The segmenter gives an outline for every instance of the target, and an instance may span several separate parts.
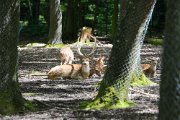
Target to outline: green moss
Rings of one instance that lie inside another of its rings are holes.
[[[34,102],[33,101],[29,101],[27,100],[24,105],[25,107],[25,111],[33,111],[34,112],[39,110],[39,109],[38,105]]]
[[[131,85],[134,86],[142,87],[143,86],[148,86],[155,85],[157,84],[153,82],[146,77],[144,73],[140,74],[142,75],[133,74],[132,77]]]
[[[80,105],[80,108],[88,110],[89,109],[114,109],[125,108],[135,106],[135,103],[131,102],[133,101],[129,101],[126,99],[124,100],[119,98],[121,97],[118,90],[117,92],[115,88],[111,86],[111,87],[106,88],[106,90],[104,91],[106,91],[104,95],[102,92],[99,92],[99,94],[103,94],[103,96],[98,95],[94,100],[85,102]]]
[[[66,45],[62,44],[64,43],[60,44],[50,44],[46,45],[46,48],[61,48]]]
[[[153,45],[163,45],[163,39],[155,38],[151,38],[148,42]]]

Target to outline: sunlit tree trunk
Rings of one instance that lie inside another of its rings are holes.
[[[172,1],[173,0],[167,0],[167,12],[166,17],[165,32],[164,51],[162,59],[162,67],[163,67],[162,71],[160,87],[160,95],[159,114],[159,120],[180,120],[180,0],[176,0]]]
[[[124,7],[121,7],[121,11],[125,9],[125,13],[121,16],[120,21],[119,31],[118,34],[118,38],[114,41],[110,57],[107,68],[107,70],[101,83],[100,86],[98,94],[94,101],[86,106],[86,107],[95,108],[112,108],[127,107],[130,105],[128,101],[128,89],[130,85],[132,78],[133,74],[137,72],[143,72],[141,71],[137,71],[139,70],[140,62],[140,49],[150,20],[156,0],[146,0],[146,2],[143,1],[145,0],[122,0]]]
[[[50,24],[49,28],[50,26],[49,31],[49,43],[54,44],[62,43],[62,13],[60,7],[60,0],[50,0]]]
[[[19,112],[24,110],[24,98],[23,100],[20,90],[19,92],[19,88],[17,76],[17,50],[17,46],[19,31],[19,0],[1,0],[0,3],[0,52],[0,101],[0,114],[9,114]]]

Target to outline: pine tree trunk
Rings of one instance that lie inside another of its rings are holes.
[[[19,31],[19,0],[1,0],[0,3],[0,52],[0,101],[0,114],[8,114],[23,111],[24,107],[24,99],[23,99],[20,91],[19,90],[17,75],[17,50],[17,46]]]
[[[60,0],[50,0],[50,21],[49,36],[49,43],[54,44],[62,43],[62,38],[61,40],[62,34],[62,14],[60,8]]]
[[[162,71],[160,87],[160,95],[159,114],[159,120],[180,120],[180,0],[176,0],[172,1],[173,0],[167,0],[167,12],[166,17],[165,32],[164,51],[162,59],[162,67],[163,67]]]
[[[95,100],[91,103],[86,106],[88,109],[88,107],[93,108],[112,108],[127,107],[130,105],[128,101],[128,89],[130,85],[132,78],[133,74],[137,72],[139,70],[140,62],[140,51],[145,34],[151,17],[156,0],[146,0],[146,2],[144,2],[144,0],[135,1],[137,0],[128,0],[122,2],[126,2],[125,6],[121,7],[121,11],[127,11],[121,16],[120,21],[119,31],[118,38],[114,42],[106,72],[102,81],[100,87],[98,94]]]

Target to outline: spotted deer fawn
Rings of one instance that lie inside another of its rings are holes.
[[[90,71],[90,77],[94,74],[98,75],[100,78],[103,72],[104,74],[104,66],[105,68],[104,61],[105,57],[104,56],[100,56],[96,61],[94,65]]]
[[[60,55],[59,53],[61,64],[61,65],[66,64],[72,64],[72,63],[74,59],[74,54],[70,47],[66,46],[60,49]]]
[[[141,67],[145,75],[147,75],[149,77],[155,77],[156,75],[157,61],[157,59],[153,58],[149,64],[141,64]]]
[[[81,46],[78,46],[77,52],[79,55],[81,60],[81,64],[65,64],[53,67],[53,69],[52,67],[48,73],[48,78],[54,80],[52,79],[57,79],[59,77],[65,78],[78,79],[85,79],[89,77],[90,71],[90,64],[89,66],[90,56],[92,55],[96,49],[96,41],[95,43],[92,50],[88,55],[84,55],[80,50],[81,50]]]

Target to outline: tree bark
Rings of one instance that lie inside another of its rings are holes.
[[[0,101],[0,114],[6,114],[19,112],[24,110],[24,100],[19,89],[17,75],[17,48],[18,39],[19,31],[19,0],[1,0],[0,3],[0,52]]]
[[[62,37],[61,39],[62,35],[62,13],[60,9],[60,0],[50,0],[50,21],[49,36],[49,43],[53,44],[57,44],[62,43]]]
[[[35,25],[39,24],[39,19],[40,5],[40,0],[33,0],[32,5],[32,20],[33,24],[37,24]]]
[[[167,12],[166,17],[165,32],[164,51],[162,59],[162,67],[163,67],[162,71],[160,87],[160,95],[159,114],[159,120],[179,120],[180,118],[180,0],[176,0],[172,1],[171,0],[167,0]]]
[[[132,78],[133,74],[138,72],[142,72],[143,71],[139,71],[140,61],[140,51],[145,34],[151,17],[156,0],[146,0],[146,2],[144,2],[144,0],[135,1],[137,0],[129,0],[123,1],[123,0],[120,2],[126,2],[126,6],[122,7],[121,6],[121,11],[125,11],[121,17],[120,19],[120,23],[118,35],[118,38],[114,41],[109,61],[104,77],[100,85],[99,91],[97,96],[95,100],[89,104],[84,106],[92,108],[120,108],[127,107],[132,104],[128,100],[128,89],[130,85]]]
[[[80,12],[78,10],[77,3],[78,5],[78,0],[68,0],[68,3],[67,12],[65,26],[63,32],[64,39],[68,40],[72,40],[70,41],[77,39],[78,27],[78,17],[77,19],[78,14],[76,13]],[[81,14],[80,16],[82,17]]]
[[[112,38],[115,39],[113,38],[117,37],[117,29],[118,15],[118,0],[114,0],[114,8],[112,20]]]

